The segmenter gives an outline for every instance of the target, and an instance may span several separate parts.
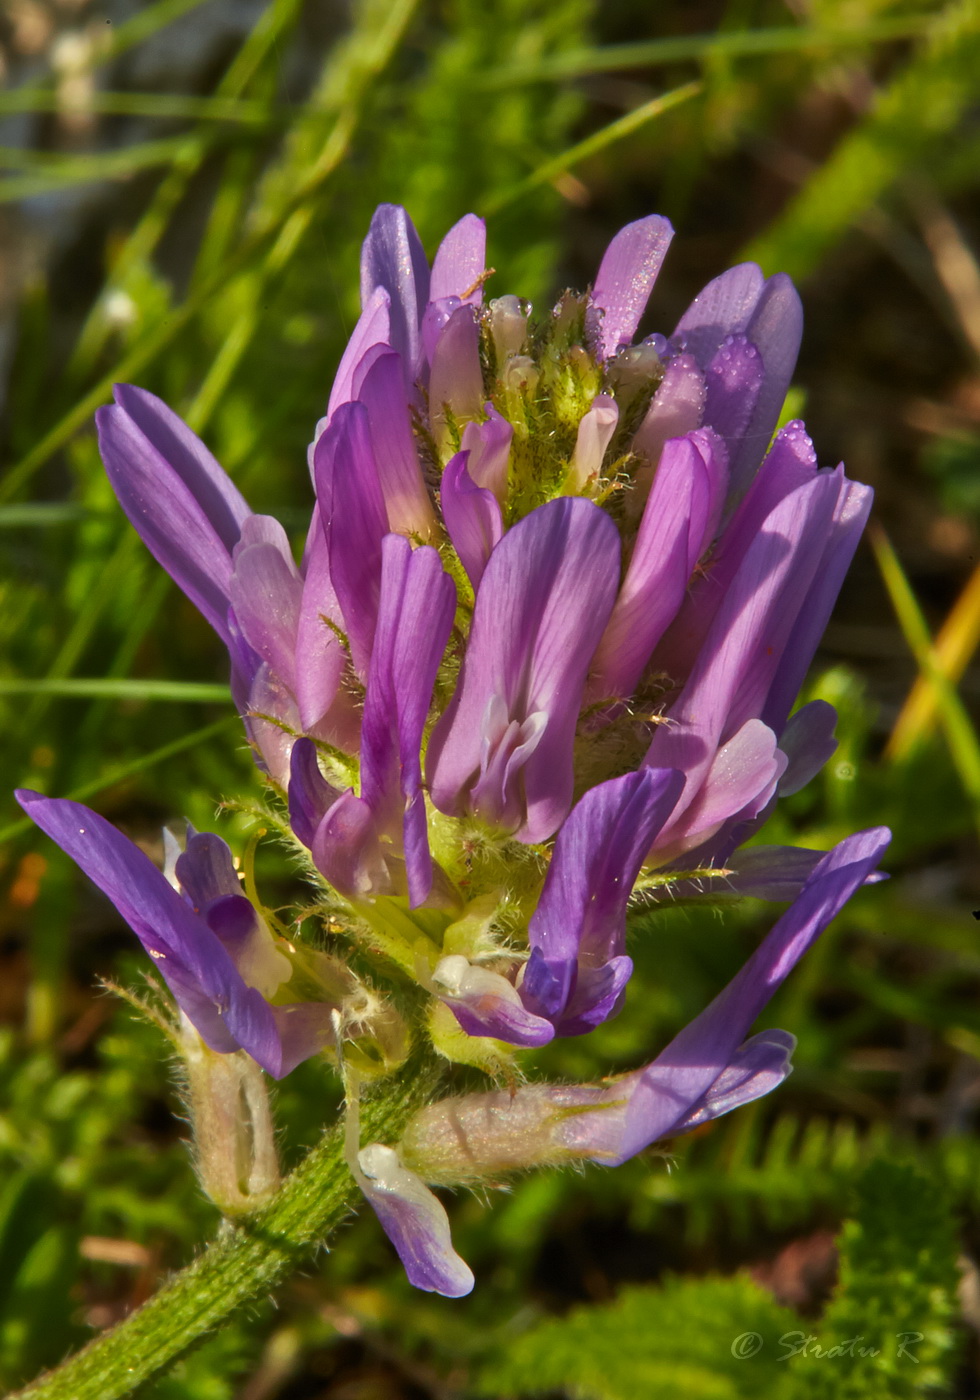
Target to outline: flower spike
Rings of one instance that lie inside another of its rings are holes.
[[[710,281],[670,333],[637,334],[674,233],[663,216],[640,218],[612,238],[587,293],[568,291],[543,311],[510,292],[487,298],[487,228],[468,213],[443,237],[431,267],[407,211],[386,203],[373,215],[361,254],[361,311],[307,455],[315,492],[302,555],[275,519],[254,514],[202,441],[152,394],[124,384],[97,417],[105,468],[130,521],[228,648],[233,694],[268,789],[268,824],[288,841],[314,887],[294,930],[260,909],[218,836],[190,832],[184,852],[169,848],[166,875],[101,818],[74,803],[21,792],[23,806],[113,901],[160,969],[197,1049],[220,1105],[200,1108],[212,1137],[245,1143],[251,1128],[234,1117],[243,1094],[267,1147],[273,1141],[258,1066],[276,1078],[322,1050],[343,1058],[346,1083],[387,1074],[424,1040],[440,1060],[492,1078],[487,1092],[445,1097],[418,1112],[398,1146],[371,1143],[349,1164],[416,1286],[458,1298],[474,1285],[430,1185],[486,1182],[528,1166],[587,1160],[611,1166],[772,1090],[790,1071],[791,1033],[753,1030],[758,1012],[849,896],[875,879],[887,832],[860,832],[828,852],[746,844],[780,798],[803,787],[835,750],[834,711],[821,700],[792,710],[871,507],[871,490],[820,464],[802,423],[776,428],[799,351],[802,309],[790,280],[745,263]],[[752,896],[793,901],[730,985],[650,1062],[607,1083],[558,1086],[526,1078],[519,1053],[592,1031],[628,1003],[632,970],[626,915],[635,890],[653,916],[658,900]],[[227,1209],[249,1198],[226,1160],[211,1173]],[[368,987],[352,970],[368,963],[393,976],[389,989]],[[332,952],[303,941],[312,914]],[[255,1177],[274,1190],[274,1151]]]

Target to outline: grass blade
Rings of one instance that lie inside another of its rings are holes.
[[[111,769],[108,773],[75,788],[64,796],[71,800],[83,801],[126,779],[133,777],[195,746],[228,729],[233,722],[237,722],[237,716],[227,716],[190,733],[130,762]],[[22,817],[0,829],[0,844],[16,838],[33,828],[34,824],[29,817]]]
[[[903,173],[945,142],[975,99],[980,68],[980,0],[957,0],[933,20],[920,51],[877,98],[866,120],[843,139],[831,157],[817,170],[775,224],[744,250],[743,257],[761,264],[766,272],[785,271],[795,278],[805,277],[820,259]]]
[[[575,165],[605,150],[616,142],[633,134],[649,122],[701,94],[702,86],[700,82],[691,82],[647,102],[556,156],[543,163],[525,179],[486,202],[480,213],[492,215],[519,199],[528,192],[565,174]]]
[[[919,668],[921,682],[929,689],[955,768],[972,807],[975,822],[980,832],[980,740],[960,697],[940,663],[926,622],[912,588],[891,543],[880,525],[874,525],[869,532],[870,543],[903,634]]]
[[[673,36],[669,38],[591,48],[489,70],[479,85],[490,88],[513,86],[531,82],[562,81],[604,72],[650,67],[686,61],[701,62],[750,56],[764,56],[792,52],[847,49],[898,40],[920,34],[929,22],[926,18],[907,16],[847,29],[825,29],[790,26],[750,30]]]
[[[978,566],[952,608],[935,641],[934,650],[935,663],[951,687],[957,684],[980,644],[980,566]],[[891,761],[901,762],[910,757],[933,730],[937,715],[937,693],[925,676],[919,675],[894,725],[884,756]]]
[[[150,680],[127,678],[20,678],[0,677],[0,696],[29,695],[59,698],[106,698],[118,700],[155,701],[190,703],[230,702],[231,697],[230,687],[218,683]]]

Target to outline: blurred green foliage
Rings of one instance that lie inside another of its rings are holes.
[[[846,1222],[840,1242],[840,1282],[819,1325],[777,1304],[771,1294],[747,1277],[668,1278],[659,1288],[626,1288],[613,1305],[580,1307],[563,1319],[544,1321],[524,1332],[483,1370],[476,1390],[483,1395],[533,1395],[561,1390],[578,1400],[627,1400],[661,1387],[696,1400],[731,1400],[763,1394],[777,1400],[851,1396],[892,1400],[934,1393],[948,1385],[958,1342],[950,1324],[955,1312],[956,1246],[950,1211],[926,1175],[909,1165],[876,1158],[858,1179],[856,1217]]]
[[[841,627],[859,630],[857,647],[831,656],[807,689],[838,707],[840,748],[821,776],[779,808],[764,839],[824,847],[862,825],[892,824],[891,880],[857,897],[775,1001],[770,1020],[798,1034],[797,1073],[777,1096],[614,1172],[550,1173],[452,1203],[455,1238],[479,1277],[476,1294],[456,1304],[410,1290],[372,1216],[356,1220],[311,1273],[204,1345],[146,1393],[161,1400],[323,1395],[783,1395],[975,1394],[959,1356],[977,1317],[955,1303],[955,1257],[968,1252],[980,1217],[980,1149],[975,1132],[980,1036],[976,853],[975,719],[931,636],[963,586],[976,536],[977,340],[969,270],[980,165],[976,110],[980,7],[976,0],[702,0],[651,7],[636,0],[362,0],[347,10],[268,0],[251,31],[198,87],[145,91],[125,78],[123,55],[189,22],[199,0],[145,4],[95,54],[92,139],[72,145],[54,68],[0,94],[0,114],[36,113],[33,143],[0,151],[0,201],[43,197],[74,231],[23,279],[12,332],[0,483],[0,768],[13,785],[86,798],[153,850],[163,822],[182,816],[213,830],[216,801],[254,797],[258,782],[224,695],[223,654],[205,624],[152,563],[116,507],[96,455],[90,417],[119,377],[155,390],[189,418],[256,508],[278,514],[300,540],[310,501],[305,449],[357,310],[357,249],[378,201],[406,203],[429,250],[463,212],[491,210],[492,292],[516,291],[540,303],[587,277],[617,225],[658,207],[681,233],[659,290],[661,326],[741,249],[803,277],[816,347],[791,397],[815,415],[822,458],[839,450],[875,480],[897,548],[887,593],[866,553]],[[165,1041],[154,1027],[97,991],[100,974],[138,988],[145,970],[106,908],[0,791],[0,873],[8,893],[0,949],[0,1383],[16,1384],[136,1304],[219,1227],[195,1183]],[[536,1071],[581,1080],[639,1063],[707,1002],[753,947],[772,911],[750,904],[638,911],[631,946],[638,967],[627,1012],[592,1036],[541,1052]],[[826,1347],[859,1333],[922,1332],[921,1367],[867,1370],[849,1356],[779,1365],[775,1339],[797,1327]],[[825,1278],[788,1307],[743,1272],[843,1223],[838,1291]],[[327,1066],[304,1065],[276,1090],[284,1159],[292,1164],[336,1111],[337,1086]],[[899,759],[882,757],[883,744],[916,673],[932,688],[935,717]],[[259,878],[271,904],[303,898],[293,872],[268,842],[260,848]],[[925,519],[962,526],[960,554],[922,554]],[[938,200],[964,235],[944,263],[929,219]],[[745,1331],[765,1337],[759,1356],[740,1360],[730,1346]],[[225,810],[220,830],[241,845],[250,819]],[[69,193],[91,195],[81,220]]]

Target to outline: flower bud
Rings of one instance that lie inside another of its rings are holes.
[[[279,1188],[280,1174],[265,1076],[253,1058],[243,1051],[221,1054],[210,1050],[183,1015],[181,1042],[187,1079],[187,1096],[194,1136],[195,1160],[201,1184],[208,1197],[228,1216],[251,1214],[267,1202]]]
[[[591,1086],[526,1085],[519,1088],[444,1099],[418,1112],[408,1124],[399,1149],[405,1166],[430,1184],[445,1185],[491,1181],[515,1171],[579,1160],[591,1154],[567,1143],[562,1129],[569,1118],[596,1108],[612,1108],[608,1089]]]
[[[497,365],[501,366],[510,358],[521,354],[527,342],[528,320],[531,305],[514,295],[506,295],[491,301],[489,306],[488,323]]]
[[[369,1081],[393,1072],[405,1062],[411,1047],[411,1037],[404,1019],[388,1001],[361,985],[355,994],[346,1000],[341,1009],[344,1043],[344,1057],[358,1072],[361,1078]]]

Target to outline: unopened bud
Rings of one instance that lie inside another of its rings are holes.
[[[245,1215],[264,1205],[277,1191],[281,1180],[265,1077],[257,1063],[244,1051],[222,1054],[210,1050],[188,1023],[184,1024],[182,1038],[197,1169],[203,1189],[225,1215]]]
[[[579,423],[576,446],[564,485],[565,492],[571,493],[584,491],[599,475],[606,452],[615,433],[620,413],[615,401],[611,396],[603,394],[595,398],[588,412],[584,415]]]
[[[504,1090],[444,1099],[418,1112],[408,1124],[399,1149],[405,1166],[429,1183],[446,1185],[490,1181],[519,1170],[561,1164],[593,1155],[575,1144],[563,1130],[569,1119],[599,1107],[607,1112],[615,1108],[608,1089],[590,1086],[525,1085],[512,1091]]]
[[[362,1079],[371,1080],[393,1072],[405,1062],[411,1047],[411,1037],[405,1020],[391,1004],[377,994],[361,986],[356,994],[345,1001],[341,1011],[344,1041],[344,1057],[358,1072]]]
[[[638,345],[622,347],[606,366],[606,378],[610,393],[614,395],[619,405],[621,415],[627,415],[637,411],[637,405],[648,403],[663,377],[664,371],[662,360],[655,344],[644,342]]]
[[[502,367],[499,375],[506,394],[533,393],[540,379],[540,372],[533,359],[526,355],[514,355],[509,358]]]
[[[513,295],[507,295],[490,301],[488,316],[489,329],[497,365],[502,366],[509,358],[521,354],[527,342],[528,319],[531,308],[529,303]]]

